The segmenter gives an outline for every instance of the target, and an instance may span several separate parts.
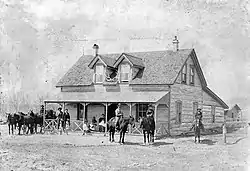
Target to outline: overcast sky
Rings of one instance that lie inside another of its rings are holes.
[[[174,0],[120,0],[115,1],[101,0],[47,0],[43,1],[27,0],[13,1],[1,0],[1,14],[0,26],[1,46],[0,50],[1,60],[6,62],[13,67],[12,72],[18,72],[13,80],[18,88],[27,91],[40,91],[51,90],[63,74],[73,65],[83,52],[87,54],[92,54],[92,45],[97,42],[100,46],[100,53],[108,53],[128,51],[142,51],[170,49],[175,35],[179,38],[181,48],[195,48],[209,86],[213,90],[230,105],[237,103],[245,107],[249,105],[250,95],[250,13],[250,4],[245,0],[184,0],[180,1]],[[85,39],[89,41],[79,41]]]

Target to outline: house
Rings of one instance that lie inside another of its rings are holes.
[[[207,83],[203,73],[194,49],[179,49],[177,36],[173,42],[174,50],[168,50],[144,52],[126,52],[114,54],[98,54],[99,45],[94,44],[95,55],[83,55],[68,71],[59,81],[55,87],[62,89],[58,98],[45,100],[45,103],[60,103],[67,107],[75,120],[81,120],[86,117],[90,122],[93,116],[99,117],[101,113],[106,114],[106,119],[109,119],[115,115],[114,112],[117,106],[117,103],[121,103],[124,114],[128,116],[130,115],[134,116],[137,122],[139,117],[146,115],[148,105],[153,105],[155,112],[156,128],[159,134],[168,134],[189,129],[197,108],[201,108],[203,112],[203,122],[208,126],[216,126],[221,125],[224,120],[224,109],[229,108],[212,90],[207,87]],[[137,127],[135,131],[140,131]]]
[[[240,108],[236,103],[231,109],[225,112],[226,120],[229,121],[240,121],[242,118],[242,112]]]

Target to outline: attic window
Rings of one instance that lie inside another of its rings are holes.
[[[186,63],[183,67],[182,72],[181,82],[185,84],[187,83],[187,66]]]
[[[194,85],[194,66],[192,65],[190,65],[190,85]]]
[[[123,82],[128,82],[129,80],[130,66],[129,64],[122,64],[121,67],[121,75],[120,75],[122,83]]]
[[[96,65],[95,80],[96,83],[102,83],[103,81],[103,80],[104,76],[103,78],[104,72],[104,66],[102,65]]]

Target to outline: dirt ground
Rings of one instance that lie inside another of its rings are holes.
[[[16,171],[20,170],[25,171],[34,170],[63,171],[70,170],[74,171],[87,170],[152,170],[172,170],[176,171],[195,170],[197,171],[206,170],[216,171],[221,170],[250,170],[249,163],[250,165],[249,148],[250,137],[241,133],[229,134],[227,138],[227,143],[225,146],[223,143],[222,135],[202,136],[202,144],[194,144],[193,137],[177,138],[169,138],[156,140],[154,145],[142,145],[143,137],[127,135],[125,141],[127,142],[123,145],[116,143],[109,143],[108,138],[100,134],[84,135],[73,133],[60,135],[40,134],[33,135],[9,136],[5,125],[1,125],[0,130],[2,134],[0,138],[0,171]],[[117,135],[115,141],[119,140]]]

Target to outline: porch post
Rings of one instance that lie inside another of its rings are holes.
[[[83,122],[83,128],[84,126],[84,121],[86,116],[85,115],[86,107],[86,103],[83,103],[83,119],[82,124]]]
[[[107,119],[108,111],[108,103],[105,103],[105,122],[106,120],[105,132],[104,136],[106,136],[107,131],[107,127],[108,117]]]
[[[155,104],[155,110],[154,108],[155,117],[154,115],[155,119],[155,125],[157,125],[157,108],[158,104]],[[155,130],[156,131],[155,134],[158,132]]]
[[[65,102],[63,102],[63,113],[65,113]]]
[[[46,108],[46,102],[44,102],[44,108],[43,117],[43,121],[44,133],[45,131],[45,126],[46,128],[45,122]]]
[[[130,116],[132,116],[132,103],[129,103],[130,111]]]
[[[130,116],[132,116],[132,103],[129,103],[130,111]],[[131,135],[132,131],[132,126],[130,124],[130,126],[129,129],[130,127],[129,132]]]

